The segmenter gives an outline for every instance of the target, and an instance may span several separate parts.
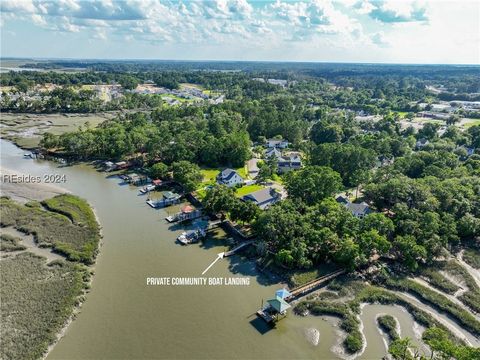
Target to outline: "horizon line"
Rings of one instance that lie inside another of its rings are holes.
[[[127,61],[154,62],[188,62],[193,63],[197,62],[228,63],[273,63],[312,64],[347,64],[370,65],[410,65],[437,66],[441,65],[446,66],[480,66],[480,63],[424,63],[406,62],[402,63],[398,62],[371,62],[339,61],[326,61],[296,60],[240,60],[224,59],[220,60],[216,59],[198,59],[194,60],[190,59],[171,59],[149,58],[101,58],[61,57],[40,57],[18,56],[0,56],[0,61],[7,60],[27,60],[48,61],[57,60],[70,61],[94,61],[117,62]]]

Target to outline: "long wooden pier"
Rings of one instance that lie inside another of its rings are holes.
[[[243,242],[239,245],[233,249],[224,253],[224,257],[232,256],[233,255],[237,252],[246,247],[253,244],[255,242],[253,241],[245,241],[247,242]]]
[[[328,274],[306,283],[300,286],[290,290],[291,295],[284,299],[288,302],[292,301],[300,297],[313,290],[321,285],[325,282],[334,278],[344,273],[345,273],[345,269],[341,269]]]

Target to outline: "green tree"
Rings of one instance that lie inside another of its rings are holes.
[[[394,245],[397,250],[397,253],[400,258],[403,259],[403,263],[411,270],[416,270],[418,267],[418,262],[427,257],[427,253],[426,249],[422,245],[418,245],[414,237],[408,235],[406,236],[398,236],[395,238]]]
[[[167,165],[161,162],[158,162],[151,166],[149,170],[149,174],[151,178],[158,179],[164,179],[167,177],[168,173],[169,170]]]
[[[204,199],[203,202],[204,207],[207,212],[214,214],[220,213],[224,216],[232,210],[238,200],[235,196],[234,190],[224,185],[217,185],[208,190]]]
[[[187,161],[180,161],[172,164],[171,168],[173,173],[173,178],[176,182],[180,183],[183,187],[185,192],[190,192],[196,189],[200,184],[203,178],[202,173],[198,165],[191,163]]]
[[[342,181],[340,176],[338,173],[327,167],[315,166],[308,166],[298,171],[288,173],[285,179],[285,186],[290,197],[300,199],[311,205],[316,203],[336,193],[341,187]]]
[[[260,210],[257,205],[252,202],[248,201],[243,201],[239,199],[235,199],[232,209],[230,211],[230,215],[231,219],[235,221],[239,221],[249,223],[255,220],[260,212]]]

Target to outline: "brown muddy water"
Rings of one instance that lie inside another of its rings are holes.
[[[56,163],[22,158],[24,151],[5,141],[1,141],[1,167],[32,175],[65,174],[67,181],[60,186],[86,199],[95,209],[102,227],[104,237],[96,265],[92,288],[78,316],[49,355],[48,359],[286,359],[336,359],[340,356],[335,351],[339,329],[337,323],[326,317],[297,317],[291,313],[273,329],[267,328],[254,314],[264,300],[270,298],[281,285],[270,281],[256,272],[254,264],[236,256],[218,261],[205,275],[209,277],[229,277],[244,276],[250,278],[250,286],[147,286],[146,277],[199,277],[204,269],[226,248],[225,235],[220,232],[203,244],[184,247],[175,243],[175,239],[184,229],[165,223],[165,210],[154,210],[145,204],[146,196],[138,196],[138,188],[122,185],[119,178],[110,178],[86,165],[60,167]],[[365,328],[367,340],[375,345],[368,346],[362,358],[380,359],[386,352],[381,335],[370,322]],[[411,316],[395,307],[383,307],[372,312],[368,304],[361,319],[366,322],[374,320],[376,313],[390,313],[400,319],[401,324],[413,329]],[[319,344],[315,346],[307,340],[306,329],[317,328],[320,334]]]

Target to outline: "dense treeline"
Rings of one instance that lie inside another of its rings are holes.
[[[308,268],[325,261],[333,261],[352,268],[365,264],[374,256],[389,256],[411,269],[432,261],[445,248],[451,248],[480,235],[479,179],[480,156],[467,154],[466,147],[480,148],[480,127],[475,126],[465,131],[459,131],[452,120],[440,137],[438,124],[427,123],[419,130],[401,127],[398,115],[391,110],[417,110],[416,104],[434,96],[425,89],[427,82],[448,79],[445,88],[472,90],[472,69],[467,67],[442,71],[442,67],[408,67],[408,71],[401,67],[394,71],[392,67],[323,67],[325,77],[337,85],[312,77],[313,69],[281,74],[292,82],[285,88],[252,79],[254,72],[161,71],[141,72],[141,64],[122,74],[125,83],[150,79],[172,89],[182,82],[192,82],[216,89],[224,89],[229,99],[222,104],[168,107],[145,104],[147,111],[132,113],[104,123],[96,129],[85,129],[58,136],[46,135],[41,145],[80,159],[104,158],[109,159],[138,158],[151,164],[161,162],[168,166],[175,164],[198,164],[210,167],[225,166],[240,167],[250,156],[251,142],[261,143],[267,138],[278,136],[286,138],[294,149],[304,150],[306,167],[300,172],[287,175],[282,179],[291,199],[259,214],[243,208],[224,190],[207,197],[214,207],[254,224],[266,254],[272,254],[282,266]],[[336,193],[347,190],[367,202],[374,214],[358,220],[342,205],[337,204],[331,199]],[[355,121],[353,109],[383,115],[379,121],[361,122]],[[112,68],[97,76],[110,76],[117,81],[117,64],[111,64]],[[49,73],[25,73],[27,77],[54,76]],[[422,148],[416,148],[417,140],[429,140]],[[67,79],[83,75],[75,74],[61,75]],[[276,75],[274,70],[265,77]]]
[[[164,110],[159,110],[149,115],[142,113],[131,114],[119,119],[107,122],[94,129],[82,129],[78,131],[57,136],[48,134],[42,139],[41,145],[49,149],[58,148],[67,155],[80,159],[119,159],[127,157],[144,156],[146,160],[160,160],[168,164],[183,160],[213,166],[227,165],[235,167],[242,166],[250,155],[250,143],[248,134],[239,114],[223,112],[214,113],[207,119],[203,118],[202,114],[194,111],[185,111],[182,118],[175,117],[166,121],[163,114],[167,116],[172,112],[168,108]]]

